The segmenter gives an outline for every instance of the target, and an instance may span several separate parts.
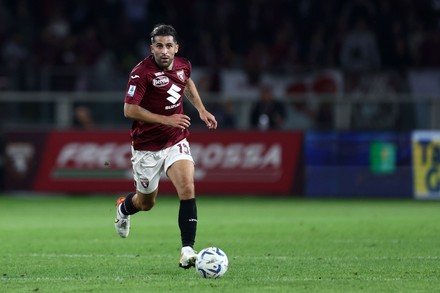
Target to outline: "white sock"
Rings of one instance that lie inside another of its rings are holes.
[[[183,252],[181,253],[186,252],[193,252],[193,248],[190,246],[183,246],[181,251]]]

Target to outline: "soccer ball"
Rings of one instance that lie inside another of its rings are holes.
[[[196,269],[200,275],[204,278],[211,278],[213,279],[222,277],[228,269],[228,258],[226,254],[219,248],[215,247],[209,247],[200,251],[197,256],[197,260],[195,264]]]

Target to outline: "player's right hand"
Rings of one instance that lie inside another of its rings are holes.
[[[174,114],[170,116],[167,116],[167,123],[165,123],[169,126],[178,128],[182,129],[186,129],[187,128],[191,125],[190,121],[190,117],[184,114]]]

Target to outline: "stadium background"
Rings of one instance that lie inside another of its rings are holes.
[[[26,191],[77,193],[118,192],[132,188],[126,154],[129,122],[123,118],[121,107],[128,74],[132,67],[145,56],[150,29],[158,21],[173,24],[179,32],[180,54],[191,59],[194,69],[193,76],[209,108],[215,112],[220,122],[220,131],[208,133],[195,123],[192,128],[195,153],[200,169],[197,179],[200,192],[208,194],[250,194],[316,197],[347,197],[438,198],[440,190],[437,177],[439,137],[440,56],[440,3],[434,0],[410,1],[321,0],[281,1],[175,1],[170,6],[158,1],[136,0],[58,1],[2,0],[0,4],[0,110],[2,159],[1,165],[3,193]],[[262,131],[249,123],[251,105],[258,100],[260,88],[267,85],[273,87],[275,98],[285,104],[288,114],[282,129]],[[92,121],[88,124],[80,124],[76,116],[79,110],[89,111]],[[173,192],[166,181],[163,190]],[[110,166],[102,164],[109,158]]]

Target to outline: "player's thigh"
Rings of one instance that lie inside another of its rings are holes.
[[[165,161],[164,168],[168,177],[169,177],[176,189],[178,194],[181,199],[189,199],[194,197],[194,161],[192,157],[190,147],[188,141],[185,139],[182,140],[168,149]]]
[[[176,160],[167,170],[167,175],[175,187],[177,191],[179,198],[184,200],[194,198],[195,194],[194,189],[194,171],[195,169],[193,161],[186,159]]]
[[[133,176],[135,183],[136,189],[138,194],[143,197],[148,198],[150,194],[154,196],[154,193],[158,188],[160,177],[163,171],[164,162],[164,158],[157,155],[157,153],[155,152],[132,150],[132,158],[131,158],[133,170]]]

